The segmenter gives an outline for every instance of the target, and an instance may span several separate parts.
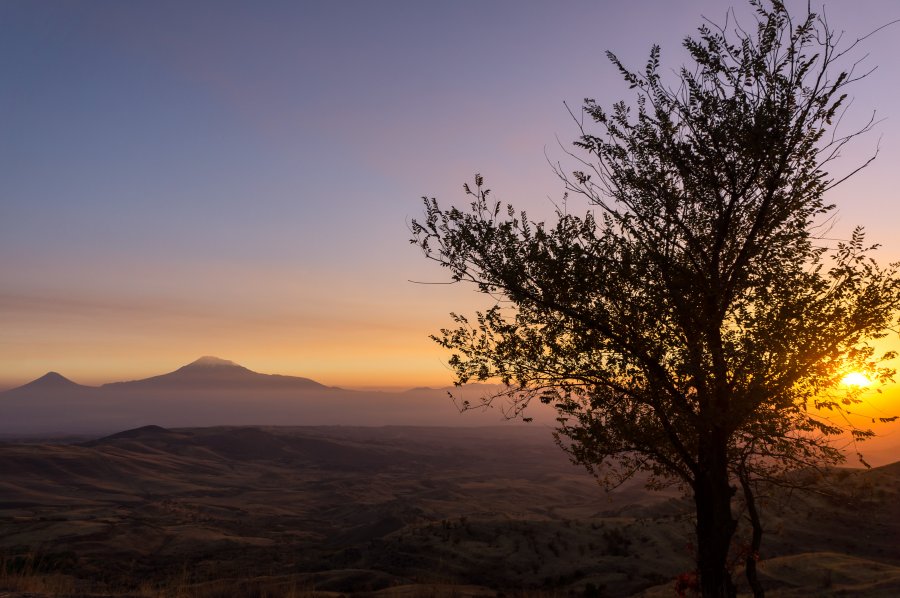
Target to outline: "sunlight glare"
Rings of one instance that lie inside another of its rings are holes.
[[[864,387],[868,386],[872,383],[870,379],[862,373],[856,372],[851,372],[844,376],[841,381],[841,384],[845,386],[856,387]]]

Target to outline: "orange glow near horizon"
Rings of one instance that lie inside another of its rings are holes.
[[[440,387],[451,385],[453,381],[452,374],[446,366],[446,357],[440,348],[412,342],[409,351],[398,347],[384,347],[379,352],[362,347],[344,350],[334,347],[324,347],[306,351],[294,349],[277,354],[262,346],[258,352],[233,347],[221,350],[197,347],[194,351],[180,347],[175,358],[160,351],[144,351],[139,359],[109,347],[89,356],[74,357],[50,352],[39,359],[30,359],[19,374],[8,372],[0,380],[0,391],[27,383],[51,371],[57,372],[77,383],[92,386],[113,382],[140,379],[171,372],[205,355],[211,355],[232,361],[259,373],[288,375],[309,378],[325,385],[356,389],[377,390],[399,390],[425,386]]]
[[[16,387],[53,370],[80,384],[95,385],[116,381],[139,379],[170,372],[206,354],[228,359],[257,372],[307,377],[330,386],[361,388],[409,388],[421,386],[441,387],[452,384],[453,376],[447,365],[448,353],[427,337],[447,323],[450,310],[470,311],[482,307],[483,299],[469,289],[444,289],[400,281],[395,289],[376,295],[341,287],[340,281],[322,277],[315,286],[297,287],[296,283],[282,274],[236,270],[232,277],[251,282],[257,293],[211,301],[206,300],[209,291],[186,273],[172,272],[170,284],[185,284],[161,297],[139,296],[136,292],[72,293],[63,301],[50,294],[0,294],[0,328],[5,332],[0,347],[0,389]],[[369,281],[355,280],[359,288],[371,288]]]

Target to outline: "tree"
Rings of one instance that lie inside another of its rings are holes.
[[[568,191],[553,223],[537,222],[491,199],[480,174],[464,189],[471,201],[468,209],[441,208],[435,199],[425,198],[425,218],[411,222],[412,242],[449,271],[453,282],[470,282],[497,302],[473,319],[451,313],[455,325],[432,338],[453,352],[449,361],[460,385],[472,380],[501,380],[506,389],[483,399],[485,404],[505,396],[519,416],[534,399],[554,406],[559,414],[558,443],[578,461],[611,485],[646,470],[654,483],[682,482],[692,494],[696,509],[697,568],[703,596],[733,596],[735,591],[726,562],[737,524],[732,502],[739,485],[751,511],[756,551],[762,531],[753,497],[753,482],[806,464],[839,462],[843,454],[829,441],[848,430],[858,440],[873,434],[847,419],[859,396],[839,391],[842,376],[853,369],[886,383],[894,373],[885,363],[894,354],[877,355],[868,340],[886,335],[900,305],[897,263],[882,268],[872,258],[861,228],[832,248],[823,237],[834,206],[825,202],[825,193],[848,177],[833,177],[825,170],[845,145],[874,122],[843,136],[838,129],[848,86],[861,77],[852,68],[835,73],[835,64],[847,53],[825,21],[811,12],[795,23],[781,1],[751,0],[757,25],[754,31],[706,24],[684,42],[693,64],[678,71],[677,87],[666,86],[660,75],[660,49],[654,46],[643,72],[630,71],[611,52],[607,55],[636,95],[634,103],[618,102],[608,111],[589,98],[582,109],[597,132],[583,128],[576,144],[581,169],[569,174],[555,166]],[[569,212],[569,193],[586,198],[588,206],[583,216]],[[762,593],[749,556],[748,577],[757,596]]]

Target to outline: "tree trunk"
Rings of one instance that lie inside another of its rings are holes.
[[[699,457],[700,468],[693,486],[696,509],[697,563],[701,593],[704,598],[732,598],[736,596],[736,590],[727,566],[727,559],[732,537],[737,525],[731,510],[731,500],[735,490],[729,483],[725,438],[717,438],[718,434],[711,434],[709,441],[701,444]]]
[[[759,556],[763,531],[750,480],[746,477],[746,472],[742,472],[740,480],[744,493],[745,500],[752,528],[752,534],[751,545],[746,558],[746,577],[753,593],[754,598],[764,598],[764,589],[759,579],[757,571],[757,563]]]

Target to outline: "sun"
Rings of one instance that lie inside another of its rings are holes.
[[[866,387],[872,384],[872,381],[865,375],[859,372],[851,372],[844,376],[841,380],[842,385],[850,387]]]

